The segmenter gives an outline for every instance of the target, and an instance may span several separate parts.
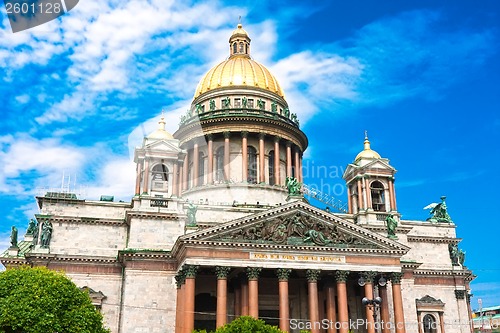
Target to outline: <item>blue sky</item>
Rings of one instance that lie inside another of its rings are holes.
[[[252,56],[271,70],[280,81],[292,112],[298,113],[302,128],[309,138],[310,146],[306,154],[306,183],[319,185],[346,201],[341,172],[362,148],[364,130],[368,130],[373,147],[398,170],[396,185],[398,207],[404,219],[426,219],[429,213],[422,208],[446,194],[450,214],[456,223],[461,248],[467,252],[466,265],[479,276],[473,283],[473,307],[477,307],[477,299],[482,297],[484,306],[500,305],[500,265],[497,242],[500,231],[498,181],[500,111],[500,2],[493,0],[469,1],[382,1],[364,0],[342,1],[252,1],[224,2],[82,0],[71,12],[52,22],[24,32],[12,34],[4,9],[0,15],[0,180],[0,249],[7,248],[11,225],[16,225],[23,231],[30,217],[38,211],[33,197],[43,189],[60,187],[63,173],[71,176],[73,188],[85,198],[94,199],[104,193],[128,201],[133,193],[134,171],[130,153],[144,134],[154,130],[160,111],[165,108],[169,131],[175,131],[181,114],[189,107],[198,80],[211,67],[227,57],[227,40],[241,14],[244,26],[252,38]],[[315,166],[328,166],[329,175],[315,173]]]

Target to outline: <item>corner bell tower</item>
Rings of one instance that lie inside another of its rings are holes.
[[[349,164],[344,173],[343,178],[346,182],[348,193],[348,206],[349,212],[355,216],[357,223],[362,224],[383,224],[387,216],[391,214],[398,217],[394,184],[396,169],[391,166],[388,159],[382,157],[375,151],[371,149],[371,144],[365,131],[364,149],[356,157],[353,163]]]
[[[134,161],[136,164],[136,175],[135,196],[162,198],[179,197],[180,190],[177,185],[179,181],[179,167],[185,154],[179,147],[179,141],[173,137],[170,133],[165,130],[165,118],[162,116],[159,122],[159,128],[149,135],[144,138],[142,147],[135,149]]]

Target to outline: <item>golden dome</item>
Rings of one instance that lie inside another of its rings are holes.
[[[363,158],[368,159],[380,159],[381,157],[377,152],[371,149],[370,144],[366,131],[365,132],[364,150],[362,151],[356,156],[355,161],[356,162],[361,159]]]
[[[210,69],[200,81],[195,93],[195,98],[204,93],[218,88],[243,86],[261,88],[277,94],[281,97],[284,97],[284,93],[275,77],[270,72],[267,68],[246,56],[242,55],[236,55]]]
[[[218,88],[247,87],[253,87],[267,90],[284,98],[284,93],[275,77],[270,72],[267,68],[250,58],[250,39],[246,31],[243,29],[240,23],[233,32],[229,40],[230,52],[230,58],[220,63],[208,71],[199,83],[194,96],[195,99],[202,94]]]
[[[166,123],[163,116],[160,119],[159,124],[159,128],[146,137],[148,138],[146,139],[157,140],[169,140],[174,139],[173,135],[167,131],[165,129],[165,125]]]

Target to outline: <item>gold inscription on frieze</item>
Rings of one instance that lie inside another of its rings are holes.
[[[345,256],[326,256],[304,255],[297,255],[274,253],[258,253],[250,252],[250,259],[269,261],[304,261],[311,262],[334,263],[345,263]]]

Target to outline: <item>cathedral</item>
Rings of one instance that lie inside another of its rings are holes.
[[[475,277],[464,264],[464,254],[458,247],[455,225],[447,212],[445,198],[430,207],[432,216],[427,221],[403,220],[397,206],[394,166],[372,148],[368,136],[343,174],[347,196],[346,207],[335,205],[312,206],[307,199],[323,197],[303,183],[303,154],[308,145],[307,135],[300,129],[298,116],[289,107],[280,84],[267,68],[251,57],[251,39],[240,23],[229,38],[228,58],[209,70],[199,82],[190,108],[173,134],[166,131],[164,118],[159,119],[158,129],[143,138],[142,146],[135,148],[136,179],[131,202],[116,202],[112,196],[103,196],[98,200],[85,200],[72,193],[49,192],[36,198],[40,213],[32,220],[24,237],[18,241],[13,229],[10,248],[0,255],[0,260],[7,268],[26,264],[64,271],[80,288],[89,292],[92,302],[104,314],[105,324],[114,333],[190,333],[195,329],[213,330],[240,316],[260,318],[286,332],[341,333],[472,333],[469,282]]]

